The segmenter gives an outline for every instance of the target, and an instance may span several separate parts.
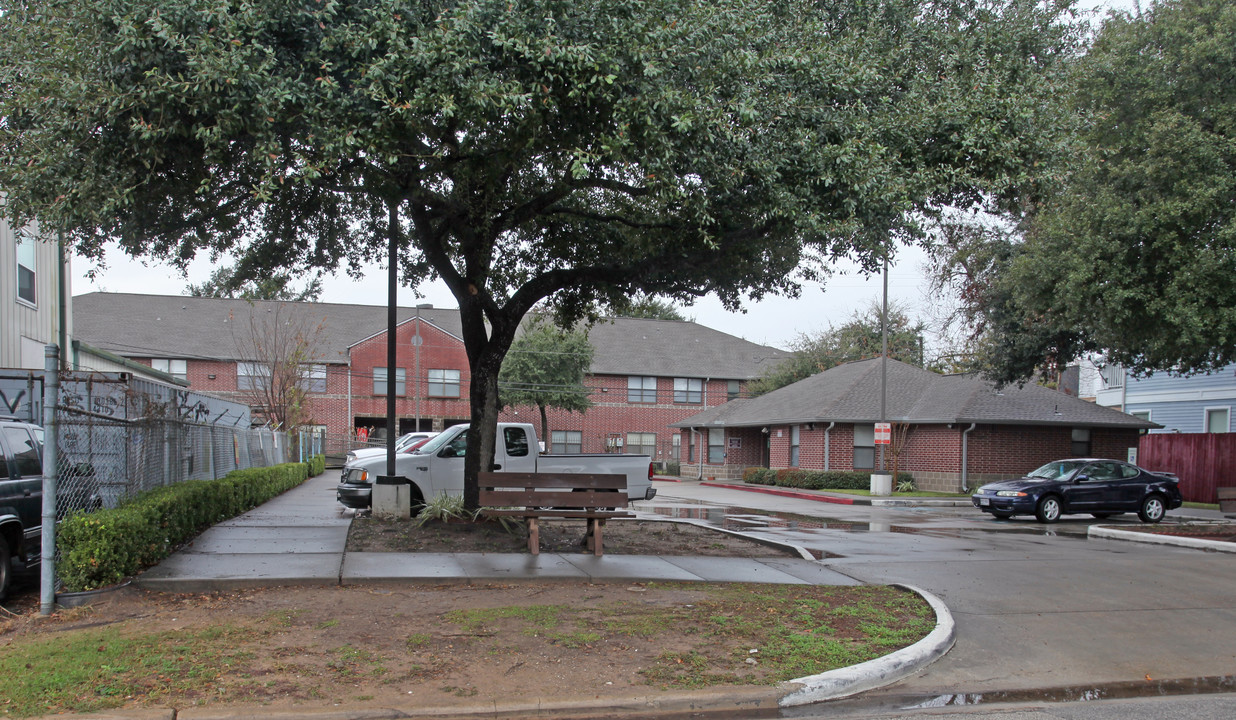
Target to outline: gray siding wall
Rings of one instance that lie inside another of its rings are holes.
[[[38,369],[43,367],[42,347],[49,343],[59,342],[59,303],[58,298],[57,247],[54,242],[40,242],[36,244],[35,270],[36,274],[36,301],[33,307],[18,298],[17,265],[17,233],[5,221],[0,221],[0,367]],[[66,301],[71,303],[71,279],[66,258],[65,269]],[[67,316],[67,337],[72,339],[72,315],[70,306]]]

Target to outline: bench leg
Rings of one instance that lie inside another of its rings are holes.
[[[588,520],[588,530],[586,538],[587,542],[587,549],[592,550],[595,556],[601,556],[603,553],[603,546],[602,529],[605,524],[605,519],[592,518]]]
[[[529,552],[533,555],[539,555],[539,529],[537,517],[527,517],[529,534],[528,539]]]

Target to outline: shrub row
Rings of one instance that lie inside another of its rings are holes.
[[[775,469],[765,468],[749,468],[744,471],[744,483],[816,490],[835,489],[839,490],[852,489],[865,490],[870,489],[871,472],[849,471],[829,471],[805,470],[794,468]],[[898,473],[893,486],[905,481],[912,481],[912,476],[908,473]]]
[[[57,525],[57,574],[67,592],[90,590],[114,584],[164,559],[176,548],[212,525],[239,515],[324,471],[324,458],[319,456],[306,463],[296,463],[234,471],[222,478],[211,481],[188,481],[146,492],[116,508],[70,516]]]

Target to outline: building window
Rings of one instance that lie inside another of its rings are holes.
[[[655,458],[656,448],[656,435],[653,433],[635,432],[629,432],[626,436],[626,452],[634,454],[648,455]]]
[[[790,429],[790,467],[799,467],[800,449],[800,425],[793,425]]]
[[[671,439],[671,460],[678,461],[681,459],[681,451],[682,439],[681,434],[675,433]]]
[[[461,391],[461,374],[459,370],[439,369],[429,369],[428,374],[427,394],[431,397],[459,398]]]
[[[1071,452],[1074,457],[1087,457],[1091,455],[1091,432],[1090,428],[1073,428],[1071,436]]]
[[[327,370],[325,365],[314,364],[309,366],[306,375],[306,391],[316,393],[325,393],[327,388]]]
[[[560,431],[556,430],[551,432],[551,440],[552,448],[553,453],[579,454],[583,452],[582,447],[582,431]]]
[[[700,379],[684,378],[674,378],[674,402],[688,404],[701,404],[703,401],[703,381]]]
[[[387,386],[388,373],[386,367],[375,367],[373,371],[373,395],[387,395],[388,391]],[[395,396],[403,396],[406,394],[406,370],[403,368],[396,368],[395,375]]]
[[[1227,433],[1230,429],[1230,408],[1206,408],[1205,415],[1206,427],[1205,432],[1210,433]]]
[[[162,372],[182,380],[187,380],[187,360],[183,359],[155,358],[152,361],[152,369]]]
[[[242,391],[265,390],[269,385],[270,371],[269,367],[261,363],[243,362],[237,362],[237,389]]]
[[[729,380],[727,384],[727,402],[739,398],[741,391],[741,382],[738,380]]]
[[[628,379],[628,403],[656,403],[656,378],[649,376],[630,376]]]
[[[37,296],[36,273],[36,239],[21,232],[18,237],[16,245],[17,275],[17,296],[19,300],[32,305],[36,304]]]
[[[708,433],[708,464],[724,464],[725,460],[725,430],[720,428],[709,428]]]
[[[875,470],[875,444],[874,425],[854,425],[854,434],[853,467],[856,470]]]

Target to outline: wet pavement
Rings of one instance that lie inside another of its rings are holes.
[[[641,511],[705,522],[807,547],[823,566],[863,582],[911,584],[940,596],[956,618],[958,641],[949,654],[918,675],[880,692],[932,697],[1084,687],[1099,690],[1124,684],[1154,693],[1158,681],[1190,682],[1202,678],[1226,678],[1236,673],[1236,555],[1087,537],[1093,518],[1067,516],[1054,525],[1042,525],[1031,519],[995,520],[970,508],[897,508],[837,505],[682,483],[664,483],[655,501],[638,504]],[[1103,520],[1104,525],[1138,524],[1134,516]],[[1169,519],[1186,513],[1173,510]]]

